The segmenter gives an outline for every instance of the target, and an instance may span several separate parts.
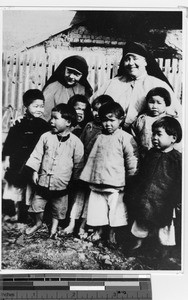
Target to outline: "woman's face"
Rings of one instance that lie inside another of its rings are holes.
[[[66,67],[65,70],[64,78],[66,82],[69,86],[73,86],[81,79],[82,75],[82,73],[75,69],[70,67]]]
[[[126,71],[129,75],[134,77],[137,78],[143,75],[146,71],[146,65],[147,65],[146,61],[144,57],[137,54],[131,53],[129,54],[127,54],[124,59],[124,66],[126,70]]]

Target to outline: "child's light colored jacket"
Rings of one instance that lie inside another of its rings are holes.
[[[91,151],[86,164],[81,174],[80,179],[87,182],[94,184],[100,184],[109,185],[115,187],[121,187],[125,186],[126,182],[126,177],[135,175],[137,171],[138,165],[138,156],[137,145],[133,137],[129,134],[120,129],[118,129],[112,134],[107,135],[103,134],[99,135]]]
[[[84,152],[82,143],[78,137],[71,133],[69,137],[66,141],[62,142],[59,141],[57,135],[50,132],[46,132],[48,133],[43,134],[31,155],[26,164],[28,166],[34,170],[39,173],[39,178],[38,185],[49,188],[51,190],[61,190],[66,189],[70,179],[78,179],[81,170],[83,166],[82,164],[83,154]]]

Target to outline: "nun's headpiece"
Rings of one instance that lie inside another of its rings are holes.
[[[144,45],[134,42],[127,42],[124,47],[123,50],[123,54],[120,64],[118,72],[118,76],[127,75],[126,72],[124,65],[124,60],[126,55],[131,54],[137,54],[145,58],[145,59],[147,63],[146,70],[148,74],[164,81],[172,88],[172,87],[168,80],[160,68],[154,57],[149,52]]]
[[[76,55],[72,56],[71,56],[64,59],[57,68],[47,82],[44,87],[43,90],[51,83],[58,81],[65,86],[66,86],[66,81],[65,83],[64,76],[66,67],[69,67],[77,70],[82,73],[82,76],[79,82],[82,85],[86,88],[86,93],[89,97],[92,95],[93,91],[88,81],[87,82],[88,70],[88,66],[86,61],[83,57]]]

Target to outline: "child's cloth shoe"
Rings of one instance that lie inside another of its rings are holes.
[[[40,228],[41,228],[41,226],[33,225],[35,226],[26,228],[25,233],[27,236],[31,236],[33,234]]]

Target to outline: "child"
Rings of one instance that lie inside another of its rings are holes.
[[[74,128],[73,126],[72,134],[73,132],[76,136],[80,137],[81,133],[82,133],[83,129],[87,123],[88,122],[92,120],[91,106],[87,98],[83,95],[76,94],[70,98],[68,102],[68,105],[72,106],[76,110],[77,116],[77,124]]]
[[[101,106],[107,103],[111,103],[115,101],[109,96],[107,95],[102,95],[98,97],[92,102],[91,108],[92,106],[93,121],[87,123],[80,137],[81,141],[83,142],[84,148],[84,163],[86,163],[89,154],[99,134],[101,134],[102,130],[102,124],[98,115],[98,111]],[[85,186],[80,187],[74,196],[74,201],[73,206],[70,213],[70,222],[68,226],[64,229],[64,233],[69,234],[73,232],[75,227],[75,220],[80,218],[81,214],[83,219],[79,232],[80,237],[86,236],[84,228],[85,227],[87,211],[88,198],[89,190],[87,185],[83,185]],[[83,210],[83,214],[82,213]]]
[[[174,149],[174,144],[181,141],[182,133],[180,124],[174,117],[165,116],[153,123],[152,128],[152,138],[153,148],[149,150],[143,162],[138,179],[138,183],[133,192],[133,196],[130,202],[132,206],[132,217],[135,217],[131,231],[136,240],[133,249],[139,248],[142,244],[143,240],[152,234],[157,233],[162,245],[174,245],[174,237],[173,240],[170,232],[173,216],[173,211],[176,207],[178,203],[181,203],[181,182],[182,170],[181,165],[182,157],[180,152]]]
[[[5,177],[7,183],[5,187],[3,195],[3,199],[10,199],[14,201],[15,207],[15,220],[16,220],[21,218],[20,213],[19,204],[25,205],[27,203],[22,203],[25,199],[25,189],[28,182],[28,178],[24,167],[26,162],[34,148],[39,139],[42,134],[50,129],[46,121],[42,119],[44,111],[44,98],[43,94],[40,90],[36,89],[30,89],[24,93],[23,98],[23,103],[25,107],[25,114],[20,122],[16,121],[15,125],[10,128],[8,135],[3,148],[4,166],[6,170]]]
[[[148,150],[152,147],[152,143],[151,139],[152,135],[152,130],[151,128],[153,123],[158,119],[163,116],[167,115],[166,110],[166,108],[170,106],[171,104],[171,100],[170,93],[164,88],[160,87],[156,87],[156,88],[151,89],[146,96],[146,113],[140,115],[135,121],[132,125],[132,132],[136,139],[138,144],[140,154],[142,158],[143,158]]]
[[[91,105],[93,118],[93,121],[87,123],[80,137],[80,138],[84,145],[84,151],[85,163],[91,150],[99,134],[101,134],[102,130],[102,124],[98,114],[99,108],[103,105],[108,103],[109,104],[113,102],[114,102],[113,98],[107,95],[102,95],[94,99],[94,100]]]
[[[127,212],[123,200],[124,190],[127,180],[136,174],[138,165],[138,160],[137,145],[132,136],[120,128],[124,115],[123,108],[118,103],[114,102],[113,103],[102,105],[99,110],[99,116],[101,120],[103,128],[103,132],[98,137],[90,153],[85,166],[81,174],[80,179],[89,184],[91,192],[89,198],[87,220],[87,224],[94,227],[99,227],[99,230],[94,233],[92,237],[93,240],[100,239],[102,232],[102,227],[109,224],[111,228],[114,228],[127,225]]]
[[[80,169],[82,165],[81,162],[83,155],[83,144],[75,135],[70,132],[70,128],[76,119],[76,111],[67,104],[60,104],[53,108],[52,111],[50,123],[52,128],[50,132],[43,134],[26,164],[29,168],[33,169],[33,180],[36,185],[36,192],[29,211],[35,213],[36,221],[34,226],[26,229],[26,234],[29,235],[33,233],[42,226],[44,211],[46,204],[50,201],[52,216],[52,224],[50,234],[50,238],[56,238],[57,234],[57,229],[59,221],[65,219],[68,205],[68,186],[71,179],[75,180],[78,178]]]

